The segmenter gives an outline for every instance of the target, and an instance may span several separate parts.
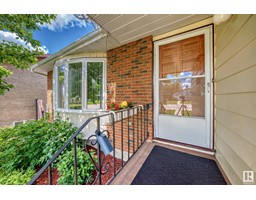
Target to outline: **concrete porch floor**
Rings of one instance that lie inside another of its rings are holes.
[[[207,158],[215,161],[217,164],[223,176],[227,183],[227,184],[231,184],[230,183],[220,166],[216,159],[214,155],[209,154],[198,151],[175,146],[168,144],[155,141],[152,142],[147,140],[131,159],[123,169],[116,177],[111,183],[111,185],[130,185],[142,166],[145,161],[154,147],[156,145],[160,146],[174,150],[205,158]]]

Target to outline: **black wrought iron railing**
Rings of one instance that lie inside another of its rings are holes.
[[[123,168],[138,150],[147,139],[149,134],[149,110],[152,106],[152,103],[143,105],[104,114],[90,118],[85,122],[53,156],[37,173],[27,184],[29,185],[42,184],[38,180],[46,177],[47,181],[44,183],[50,185],[58,183],[53,175],[57,175],[53,171],[53,169],[56,173],[56,167],[60,157],[67,148],[73,148],[73,184],[77,186],[78,182],[78,175],[81,177],[81,174],[78,174],[78,169],[84,166],[78,164],[77,150],[79,144],[79,150],[81,145],[81,135],[84,134],[83,130],[91,124],[96,125],[96,130],[85,140],[83,140],[83,149],[88,153],[90,160],[94,167],[94,171],[88,180],[83,182],[83,184],[109,184]],[[101,151],[102,146],[98,140],[98,136],[107,136],[113,147],[113,150],[110,154],[106,155]],[[62,176],[58,171],[58,178]],[[93,153],[89,151],[93,149]]]

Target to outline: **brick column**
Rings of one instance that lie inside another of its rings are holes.
[[[145,38],[132,42],[108,51],[107,54],[107,103],[110,104],[111,102],[120,103],[125,100],[135,102],[139,105],[149,103],[153,103],[153,45],[152,36],[150,36]],[[149,113],[149,138],[152,139],[153,133],[153,115],[151,110]],[[120,123],[116,123],[116,134],[120,133]],[[117,140],[117,146],[120,146],[119,141],[121,140]],[[127,131],[127,126],[124,130]],[[126,135],[128,133],[123,133]],[[117,134],[117,139],[119,137]]]

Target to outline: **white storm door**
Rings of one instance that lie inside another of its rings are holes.
[[[198,146],[212,149],[212,84],[211,80],[212,76],[212,27],[208,27],[193,31],[155,42],[154,51],[155,55],[154,68],[154,109],[156,126],[155,129],[155,137],[164,139]]]

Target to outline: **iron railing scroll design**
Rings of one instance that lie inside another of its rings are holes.
[[[93,164],[96,171],[96,176],[92,184],[93,186],[98,180],[98,184],[101,185],[102,183],[101,179],[101,175],[105,175],[109,170],[110,166],[110,162],[104,162],[105,160],[106,155],[104,153],[102,159],[101,157],[101,148],[98,140],[97,139],[97,135],[101,136],[102,134],[107,133],[107,138],[109,138],[109,132],[106,130],[105,130],[101,132],[97,130],[96,129],[95,134],[90,136],[85,144],[85,149],[88,154],[90,159]],[[97,163],[95,160],[92,156],[90,152],[88,147],[88,143],[93,146],[95,146],[97,143]],[[86,183],[87,184],[89,184],[90,178],[91,177],[89,177]],[[93,139],[94,137],[94,141]],[[103,170],[104,168],[104,172]]]

